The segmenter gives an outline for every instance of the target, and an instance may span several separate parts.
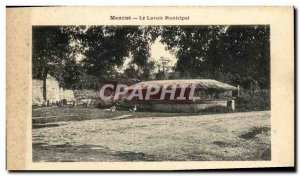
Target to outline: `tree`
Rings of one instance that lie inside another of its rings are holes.
[[[147,61],[149,57],[149,46],[151,42],[151,36],[147,27],[131,26],[90,26],[85,33],[83,44],[86,48],[84,52],[85,58],[82,62],[83,66],[86,70],[88,74],[103,78],[109,77],[111,75],[115,72],[115,68],[123,66],[124,61],[127,57],[131,56],[133,58],[132,63],[137,65],[140,69],[147,65]]]
[[[139,73],[137,69],[135,68],[133,64],[130,64],[129,67],[124,70],[124,73],[123,73],[126,78],[137,78],[137,76]]]
[[[169,49],[176,53],[177,59],[176,71],[180,73],[181,77],[190,78],[208,78],[221,80],[236,85],[238,84],[250,88],[254,84],[259,84],[259,87],[264,88],[269,88],[270,82],[270,30],[269,26],[260,25],[235,26],[221,26],[216,25],[212,26],[165,26],[162,31],[162,42],[168,45]]]
[[[155,62],[153,61],[147,61],[147,64],[145,65],[141,68],[139,67],[135,64],[133,62],[129,63],[129,67],[124,70],[124,73],[123,73],[126,78],[136,78],[140,80],[148,80],[152,77],[155,66]]]
[[[46,79],[48,74],[55,76],[62,74],[63,70],[62,64],[64,65],[68,56],[70,52],[70,44],[69,46],[70,39],[70,35],[64,33],[61,27],[55,26],[36,26],[32,28],[32,43],[33,47],[32,54],[32,70],[33,78],[39,79],[43,80],[43,97],[46,101]]]
[[[214,71],[216,77],[222,73],[227,75],[233,79],[228,83],[243,85],[241,86],[250,88],[254,86],[254,84],[262,88],[269,88],[270,82],[270,31],[269,26],[263,25],[257,26],[226,26],[227,31],[220,35],[220,39],[211,44],[211,46],[208,51],[208,55],[209,59],[207,63],[210,68]]]
[[[43,96],[46,98],[45,86],[47,73],[53,76],[59,81],[60,86],[71,89],[84,88],[94,88],[100,86],[100,81],[113,75],[118,75],[117,68],[122,67],[126,58],[132,58],[131,65],[124,73],[128,78],[138,78],[142,80],[149,80],[156,65],[149,60],[150,56],[150,46],[160,35],[162,43],[166,44],[169,50],[176,54],[177,62],[173,77],[180,78],[208,78],[215,79],[235,85],[239,84],[245,87],[251,87],[255,84],[262,88],[269,88],[270,82],[270,27],[266,25],[229,26],[211,25],[207,26],[94,26],[47,26],[33,27],[33,56],[32,60],[33,66],[33,78],[43,80],[44,87]],[[156,78],[163,78],[165,74],[158,73]],[[81,59],[77,59],[80,53]]]
[[[48,74],[52,75],[58,80],[61,87],[72,89],[79,88],[93,88],[98,87],[102,78],[106,78],[116,74],[116,68],[123,66],[124,59],[130,55],[133,58],[132,63],[138,66],[138,70],[144,75],[140,75],[145,78],[149,76],[148,64],[149,52],[149,45],[155,40],[150,33],[153,33],[152,27],[142,26],[56,26],[44,26],[42,27],[33,27],[33,78],[43,80],[43,96],[46,101],[46,79]],[[79,55],[81,55],[81,59],[77,60]],[[93,84],[87,82],[89,81],[94,82]]]
[[[180,72],[183,77],[187,78],[192,77],[199,76],[201,72],[206,70],[205,60],[208,60],[207,53],[208,48],[209,49],[210,45],[213,41],[218,39],[218,36],[221,30],[221,26],[167,26],[163,28],[162,35],[162,42],[167,44],[168,48],[174,52],[178,58],[177,65],[176,69]]]

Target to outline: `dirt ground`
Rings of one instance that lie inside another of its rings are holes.
[[[33,129],[32,133],[33,141],[33,161],[38,162],[54,162],[58,161],[63,162],[98,161],[186,161],[249,160],[271,160],[270,123],[270,111],[248,112],[243,112],[207,115],[199,114],[182,114],[143,112],[132,113],[123,111],[116,111],[115,113],[107,112],[101,109],[92,108],[44,107],[46,108],[33,109]]]

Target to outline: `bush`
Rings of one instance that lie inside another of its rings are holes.
[[[96,101],[97,107],[101,109],[104,108],[110,108],[116,104],[111,100],[107,100],[97,99]]]
[[[252,92],[249,90],[244,89],[240,91],[240,96],[237,96],[236,107],[237,110],[240,111],[253,111],[266,110],[270,110],[270,90],[261,90]]]
[[[226,113],[231,112],[233,111],[229,109],[229,108],[221,106],[213,106],[215,107],[210,107],[203,110],[198,110],[201,112],[209,114],[212,113]]]

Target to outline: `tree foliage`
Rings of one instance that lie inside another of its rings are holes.
[[[88,28],[85,34],[83,45],[87,48],[84,52],[85,58],[82,62],[83,66],[86,70],[88,74],[104,78],[115,73],[115,67],[123,67],[124,60],[130,56],[133,58],[132,63],[136,64],[138,67],[142,68],[147,65],[147,61],[149,57],[149,49],[151,41],[152,41],[151,36],[145,28],[146,27],[132,26],[92,26]]]
[[[64,34],[60,27],[53,26],[55,27],[44,26],[38,27],[33,27],[32,32],[33,37],[32,42],[33,47],[32,54],[33,78],[43,79],[49,74],[56,75],[63,71],[61,66],[65,64],[66,58],[70,57],[69,56],[70,50],[69,44],[70,36]]]
[[[235,85],[240,85],[246,88],[251,87],[269,88],[270,82],[270,27],[265,25],[226,26],[218,25],[209,25],[207,26],[45,26],[33,27],[32,31],[33,37],[32,63],[33,69],[33,78],[38,79],[45,79],[48,73],[57,78],[61,86],[69,89],[97,88],[102,80],[113,75],[119,75],[117,68],[123,67],[125,59],[130,57],[132,59],[128,67],[124,72],[125,77],[130,78],[137,78],[143,80],[152,79],[151,75],[156,66],[153,62],[149,61],[150,55],[150,45],[161,35],[161,42],[167,45],[167,48],[176,54],[177,63],[172,74],[175,78],[178,72],[181,78],[208,78],[223,81]],[[167,79],[165,73],[157,73],[155,77]]]
[[[268,88],[270,81],[270,37],[270,31],[269,26],[258,25],[260,26],[165,26],[162,33],[162,42],[168,45],[169,49],[174,51],[178,59],[176,70],[180,72],[181,76],[187,78],[210,78],[228,82],[235,85],[239,84],[245,87],[252,87],[253,84],[257,84],[263,88]]]

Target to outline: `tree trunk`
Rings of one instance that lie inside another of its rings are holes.
[[[48,103],[47,100],[47,88],[46,90],[47,84],[47,78],[48,72],[46,69],[43,75],[43,81],[42,79],[43,83],[43,96],[44,102],[46,103],[46,107]]]
[[[47,80],[47,76],[46,75],[43,79],[43,99],[47,106],[47,95],[46,86],[47,82],[46,84]]]

